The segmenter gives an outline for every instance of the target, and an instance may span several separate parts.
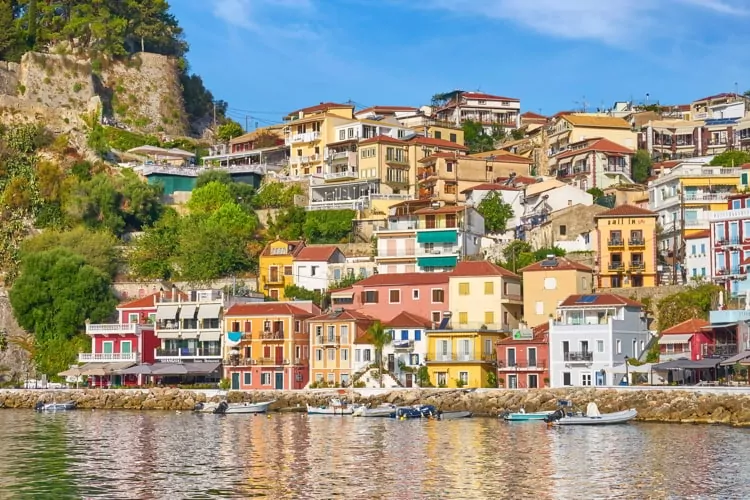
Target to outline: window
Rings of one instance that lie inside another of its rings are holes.
[[[467,385],[468,383],[469,378],[468,377],[468,372],[464,371],[460,372],[459,373],[459,379],[463,385]]]
[[[419,365],[419,354],[411,354],[409,357],[409,364],[413,366]]]
[[[340,328],[340,340],[341,344],[347,344],[349,343],[348,334],[348,325],[341,325]]]
[[[563,372],[563,386],[571,386],[571,373],[569,372]]]
[[[544,313],[544,302],[542,301],[537,301],[535,304],[535,313],[538,315],[543,315]]]
[[[509,375],[508,378],[508,388],[513,389],[517,389],[518,387],[518,376],[514,374],[515,375]]]
[[[401,330],[401,340],[409,340],[408,330]]]
[[[371,360],[371,350],[369,349],[364,349],[363,352],[363,361],[366,362],[370,362]]]
[[[328,356],[327,356],[329,361],[334,361],[336,356],[335,357],[336,350],[334,349],[327,349]]]
[[[622,343],[620,339],[617,339],[616,342],[616,354],[622,354]]]
[[[348,362],[349,358],[349,350],[347,349],[341,349],[340,352],[341,361],[344,362]]]
[[[417,289],[413,289],[412,292],[412,296],[413,300],[418,300],[420,295],[419,294],[419,290]]]
[[[346,131],[342,129],[343,130],[339,130],[339,140],[345,140],[346,136]]]
[[[442,289],[433,289],[432,292],[432,303],[443,303],[444,301],[444,290]]]
[[[316,361],[322,361],[323,357],[322,353],[322,349],[316,349],[315,352],[316,357]]]
[[[431,314],[432,320],[432,322],[436,323],[440,323],[441,319],[441,313],[437,311],[433,311]]]
[[[341,280],[341,269],[334,269],[333,274],[334,278],[334,282],[335,280],[337,282]]]
[[[484,283],[484,294],[487,295],[493,295],[494,293],[494,282],[490,281]]]
[[[450,173],[453,172],[453,168],[454,166],[453,162],[446,162],[446,171]]]
[[[371,303],[378,303],[378,293],[377,291],[369,290],[371,291],[367,291],[363,292],[363,298],[362,302],[366,304]]]
[[[591,386],[591,373],[582,373],[581,376],[581,385],[584,386]]]
[[[457,142],[457,134],[453,133],[450,133],[449,136],[449,141],[454,143]]]
[[[128,317],[129,318],[128,321],[129,324],[137,324],[139,321],[139,317],[138,313],[130,313]]]
[[[434,138],[439,139],[441,139],[441,131],[434,131]]]
[[[355,349],[354,354],[355,354],[354,359],[355,362],[359,363],[361,360],[361,350],[359,349]]]
[[[527,377],[527,384],[528,388],[538,388],[538,375],[534,374],[529,374]]]
[[[600,353],[604,353],[604,341],[602,340],[597,340],[597,352]]]
[[[347,129],[348,138],[354,138],[354,129],[355,128],[351,127]]]
[[[506,352],[507,366],[510,367],[515,367],[517,363],[516,358],[516,349],[514,348],[507,348]]]
[[[271,385],[271,373],[267,372],[262,372],[261,375],[261,385]]]
[[[393,304],[397,304],[400,303],[400,290],[396,289],[389,291],[389,303]]]
[[[468,283],[459,283],[459,295],[469,295],[470,291],[470,284]]]
[[[746,173],[742,173],[741,176],[741,181],[742,185],[747,185],[748,183],[748,174]]]
[[[287,276],[292,276],[293,272],[293,270],[292,266],[285,266],[284,269],[284,275]]]
[[[527,362],[529,367],[536,367],[537,365],[537,349],[534,347],[529,347],[528,349],[527,358]]]
[[[311,266],[311,271],[310,275],[312,276],[316,276],[317,272],[317,270],[319,266]]]
[[[438,387],[445,387],[447,384],[447,373],[445,372],[438,372],[436,373],[437,377],[437,383]]]
[[[559,235],[561,236],[565,236],[567,230],[566,225],[560,225],[559,228]]]
[[[463,325],[468,323],[468,313],[466,312],[459,312],[459,324]]]
[[[244,382],[243,380],[244,385],[252,385],[252,373],[250,372],[244,372]]]
[[[484,314],[484,321],[485,325],[495,324],[494,323],[494,312],[492,311],[486,311]]]

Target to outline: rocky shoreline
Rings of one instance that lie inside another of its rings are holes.
[[[555,410],[557,399],[569,399],[583,409],[590,402],[595,402],[603,413],[634,408],[638,410],[637,421],[723,424],[735,426],[750,426],[750,394],[716,394],[694,391],[664,390],[627,390],[570,388],[565,389],[509,390],[416,389],[385,391],[347,391],[344,397],[355,403],[410,405],[418,403],[431,404],[444,411],[469,410],[480,416],[495,416],[504,411],[515,411],[523,407],[527,411]],[[271,411],[302,411],[307,404],[315,405],[324,404],[332,397],[339,396],[338,392],[329,390],[227,392],[154,388],[146,390],[110,390],[92,389],[59,391],[47,390],[0,390],[0,407],[32,409],[38,401],[49,402],[76,401],[80,409],[102,409],[186,411],[192,409],[196,403],[226,399],[230,402],[254,402],[274,400]]]

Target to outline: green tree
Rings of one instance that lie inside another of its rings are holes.
[[[260,209],[285,208],[294,205],[294,196],[303,194],[301,187],[293,184],[288,186],[280,182],[269,182],[263,186],[262,190],[260,190],[255,198],[254,207]]]
[[[707,319],[709,311],[717,307],[719,294],[724,288],[708,283],[685,288],[684,290],[667,296],[660,300],[657,306],[659,329],[664,330],[685,321],[694,318],[700,318]]]
[[[485,230],[489,233],[504,233],[510,220],[515,216],[511,205],[505,202],[499,191],[492,191],[478,204],[477,211],[484,217]]]
[[[531,246],[528,242],[520,240],[514,240],[503,249],[503,260],[496,263],[502,267],[516,273],[521,269],[527,266],[544,259],[549,255],[561,256],[565,256],[565,251],[558,247],[548,247],[532,250]]]
[[[483,125],[479,122],[471,120],[466,120],[462,126],[464,133],[464,141],[470,152],[475,153],[494,150],[494,139],[489,135],[485,133]]]
[[[145,229],[144,233],[133,241],[127,254],[127,261],[130,274],[138,279],[159,280],[171,280],[175,274],[175,260],[178,252],[181,226],[182,226],[179,216],[171,209],[159,220],[153,225]]]
[[[191,197],[187,204],[191,212],[195,214],[207,213],[211,213],[217,210],[224,205],[230,203],[234,202],[228,185],[217,181],[213,181],[199,188],[193,190]]]
[[[229,173],[224,170],[215,169],[204,172],[197,177],[194,191],[203,187],[210,183],[216,182],[227,185],[232,185],[234,181]]]
[[[729,150],[717,155],[711,160],[710,165],[716,166],[737,167],[750,162],[750,153],[740,150]]]
[[[14,20],[13,13],[13,2],[10,0],[0,0],[0,60],[16,60],[16,53],[19,47],[18,34]]]
[[[376,321],[368,328],[367,332],[375,349],[376,360],[379,370],[379,384],[382,389],[383,386],[383,350],[386,345],[392,341],[390,331],[385,329],[380,321]]]
[[[645,183],[651,174],[652,166],[652,161],[650,153],[644,149],[639,149],[633,157],[631,168],[633,180],[637,183]]]
[[[524,130],[520,129],[513,129],[511,132],[511,136],[513,140],[520,140],[524,138],[525,134]]]
[[[286,285],[284,291],[284,296],[293,300],[309,300],[318,305],[319,307],[324,308],[327,306],[329,294],[319,291],[307,290],[306,288],[295,285]]]
[[[236,137],[238,137],[244,134],[244,131],[241,125],[235,121],[231,119],[226,119],[224,123],[218,126],[217,136],[221,141],[226,142]]]
[[[352,227],[352,222],[356,215],[354,210],[342,209],[344,210],[334,210],[312,211],[307,213],[304,223],[304,234],[306,241],[313,244],[324,243],[339,243],[346,240],[351,235]]]
[[[586,191],[587,193],[592,195],[594,202],[604,196],[604,191],[597,187],[592,187]]]
[[[218,170],[210,170],[200,175],[197,179],[194,191],[207,185],[212,182],[217,182],[227,186],[232,200],[238,203],[249,212],[253,210],[255,202],[254,198],[256,194],[255,188],[251,185],[243,182],[236,182],[227,171]]]
[[[297,240],[303,238],[305,225],[308,213],[304,208],[294,205],[284,209],[280,210],[275,220],[269,221],[268,236],[272,238],[278,238],[286,240]]]

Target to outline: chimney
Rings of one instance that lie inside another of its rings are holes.
[[[177,295],[177,289],[175,284],[172,285],[171,294],[172,292],[171,298],[172,302],[178,302]]]

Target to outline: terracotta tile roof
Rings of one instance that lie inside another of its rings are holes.
[[[354,310],[344,310],[341,312],[336,312],[332,310],[328,312],[309,319],[308,321],[313,322],[324,321],[328,322],[345,321],[357,321],[374,322],[375,318]]]
[[[158,303],[158,297],[163,292],[156,292],[118,305],[116,309],[138,309],[155,308]],[[172,291],[163,291],[164,295],[167,300],[172,300]],[[176,295],[186,301],[188,297],[186,293],[179,291]]]
[[[420,163],[428,163],[434,160],[439,158],[450,159],[463,159],[476,160],[476,158],[472,158],[468,156],[456,154],[458,152],[441,152],[443,151],[433,153],[429,156],[428,156],[417,161]]]
[[[498,276],[520,279],[520,276],[489,261],[460,261],[457,265],[449,274],[456,277]]]
[[[559,111],[561,112],[557,112],[552,118],[557,118],[562,117],[568,115],[574,114],[577,112],[575,111]]]
[[[533,338],[528,340],[517,340],[513,339],[512,335],[501,340],[496,343],[505,345],[510,344],[519,344],[542,343],[548,343],[549,326],[549,322],[545,322],[532,328]]]
[[[535,178],[524,176],[515,176],[513,180],[513,184],[524,184],[528,185],[535,184],[538,182]],[[501,183],[508,180],[508,177],[498,177],[495,181]]]
[[[317,105],[299,109],[291,112],[286,116],[291,116],[296,115],[301,112],[307,114],[319,112],[324,112],[330,109],[343,109],[350,108],[353,110],[355,106],[354,105],[329,102],[322,102]]]
[[[594,218],[625,217],[651,216],[656,217],[656,213],[650,210],[632,205],[624,204],[594,216]]]
[[[642,307],[644,306],[640,303],[631,299],[614,294],[588,294],[584,295],[571,295],[562,302],[559,307],[588,307],[611,306],[621,306]],[[588,302],[580,302],[581,297],[596,297],[595,300]]]
[[[254,302],[256,303],[236,304],[231,306],[224,314],[225,317],[244,316],[280,316],[285,315],[310,317],[314,315],[305,310],[295,306],[288,302]]]
[[[395,317],[388,321],[383,322],[383,326],[391,328],[432,328],[432,322],[428,319],[418,316],[406,311],[403,311]]]
[[[750,163],[741,164],[739,168],[744,169],[750,169]]]
[[[341,252],[335,245],[327,245],[325,246],[306,246],[300,250],[298,254],[294,258],[295,261],[315,261],[326,262],[330,260],[336,252]]]
[[[662,331],[661,334],[666,335],[687,334],[701,332],[702,327],[710,326],[710,322],[699,318],[692,318]]]
[[[452,149],[464,151],[469,150],[466,146],[453,142],[442,139],[435,138],[422,136],[416,136],[409,139],[408,142],[420,145],[425,145],[448,149]]]
[[[566,114],[562,116],[562,118],[575,126],[587,127],[610,128],[630,129],[631,127],[627,121],[621,118],[607,116],[585,115]]]
[[[547,120],[547,117],[543,115],[528,111],[520,115],[522,117],[520,118],[538,119],[542,119]]]
[[[438,208],[432,208],[430,207],[417,210],[413,213],[416,215],[445,214],[450,213],[457,213],[465,211],[469,207],[465,206],[455,206],[448,205]]]
[[[405,106],[371,106],[355,112],[355,115],[358,115],[371,112],[377,113],[384,113],[404,111],[416,111],[419,109],[415,107]]]
[[[515,191],[519,191],[522,189],[514,186],[508,185],[492,183],[482,183],[484,184],[479,184],[460,191],[461,194],[467,193],[473,191],[495,191],[500,190]]]
[[[541,265],[546,261],[546,259],[536,262],[519,270],[520,273],[542,271],[565,271],[574,270],[588,272],[593,272],[593,269],[585,265],[565,257],[556,257],[557,266],[545,266]]]
[[[684,239],[688,240],[706,238],[710,237],[710,230],[706,229],[707,230],[701,230],[696,232],[692,234],[688,234],[684,236]]]
[[[382,274],[373,275],[360,281],[355,284],[355,288],[361,287],[366,288],[383,286],[434,285],[447,284],[449,280],[449,273],[415,273],[404,273]]]
[[[495,100],[506,101],[520,102],[520,100],[516,98],[505,97],[488,94],[480,92],[462,92],[461,95],[462,97],[470,99]]]
[[[635,151],[620,145],[605,138],[591,139],[586,147],[576,149],[572,149],[556,156],[557,160],[575,156],[582,153],[591,151],[609,153],[614,153],[624,155],[630,155],[635,154]]]
[[[698,102],[711,100],[725,98],[736,97],[740,97],[738,94],[734,93],[722,93],[714,95],[713,95],[701,98],[694,101],[692,102]]]
[[[361,145],[366,145],[379,143],[384,142],[382,143],[387,143],[399,145],[405,145],[408,143],[399,139],[393,138],[389,136],[383,135],[380,135],[364,140],[359,143]]]
[[[290,240],[285,242],[288,244],[286,245],[294,247],[286,255],[290,255],[295,256],[304,248],[304,241],[298,240]],[[273,255],[278,256],[284,255],[286,254],[271,254],[270,252],[271,244],[277,241],[286,241],[284,240],[275,240],[268,243],[264,248],[261,254],[263,256],[269,256]]]
[[[505,152],[507,153],[503,153],[495,155],[485,156],[484,159],[494,162],[503,163],[509,163],[532,164],[533,160],[527,157]]]

